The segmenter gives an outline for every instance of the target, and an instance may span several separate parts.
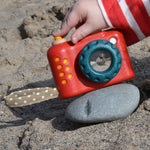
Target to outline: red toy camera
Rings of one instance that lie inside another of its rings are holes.
[[[134,73],[131,64],[129,56],[127,51],[125,42],[122,33],[118,31],[114,30],[104,31],[90,35],[85,38],[76,44],[74,45],[70,42],[66,42],[56,45],[52,46],[48,51],[48,58],[53,75],[57,89],[58,89],[60,98],[62,99],[71,97],[87,92],[108,86],[134,77]]]

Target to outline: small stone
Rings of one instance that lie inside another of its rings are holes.
[[[150,98],[148,101],[147,99],[144,103],[144,109],[148,111],[150,111]]]
[[[65,116],[69,119],[76,122],[87,123],[93,123],[111,121],[124,118],[131,114],[137,107],[139,103],[140,97],[140,93],[137,87],[133,85],[124,83],[116,85],[115,85],[96,90],[86,94],[83,96],[77,99],[70,104],[69,105],[66,110]]]

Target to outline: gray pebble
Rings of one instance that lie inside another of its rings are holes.
[[[111,121],[124,118],[131,114],[137,107],[139,103],[140,98],[140,94],[138,89],[136,86],[129,84],[124,83],[120,84],[114,85],[111,86],[96,90],[86,94],[77,99],[70,104],[69,105],[66,110],[65,116],[69,119],[76,122],[87,123],[93,123]]]
[[[145,101],[144,104],[144,109],[148,111],[150,111],[150,99],[149,99]]]

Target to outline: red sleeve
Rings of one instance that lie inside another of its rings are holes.
[[[133,44],[141,40],[150,35],[150,0],[98,0],[99,5],[103,13],[105,19],[109,26],[121,29],[125,37],[128,46],[129,45]]]

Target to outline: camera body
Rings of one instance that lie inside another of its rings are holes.
[[[135,76],[131,64],[129,56],[127,50],[125,41],[123,36],[121,32],[114,30],[110,30],[108,31],[104,31],[90,35],[85,38],[74,45],[71,41],[52,46],[48,51],[47,55],[56,86],[59,92],[59,97],[62,99],[71,97],[101,88],[127,80]],[[92,54],[100,50],[107,51],[110,55],[112,57],[110,66],[106,70],[102,71],[98,71],[93,68],[90,62]]]

